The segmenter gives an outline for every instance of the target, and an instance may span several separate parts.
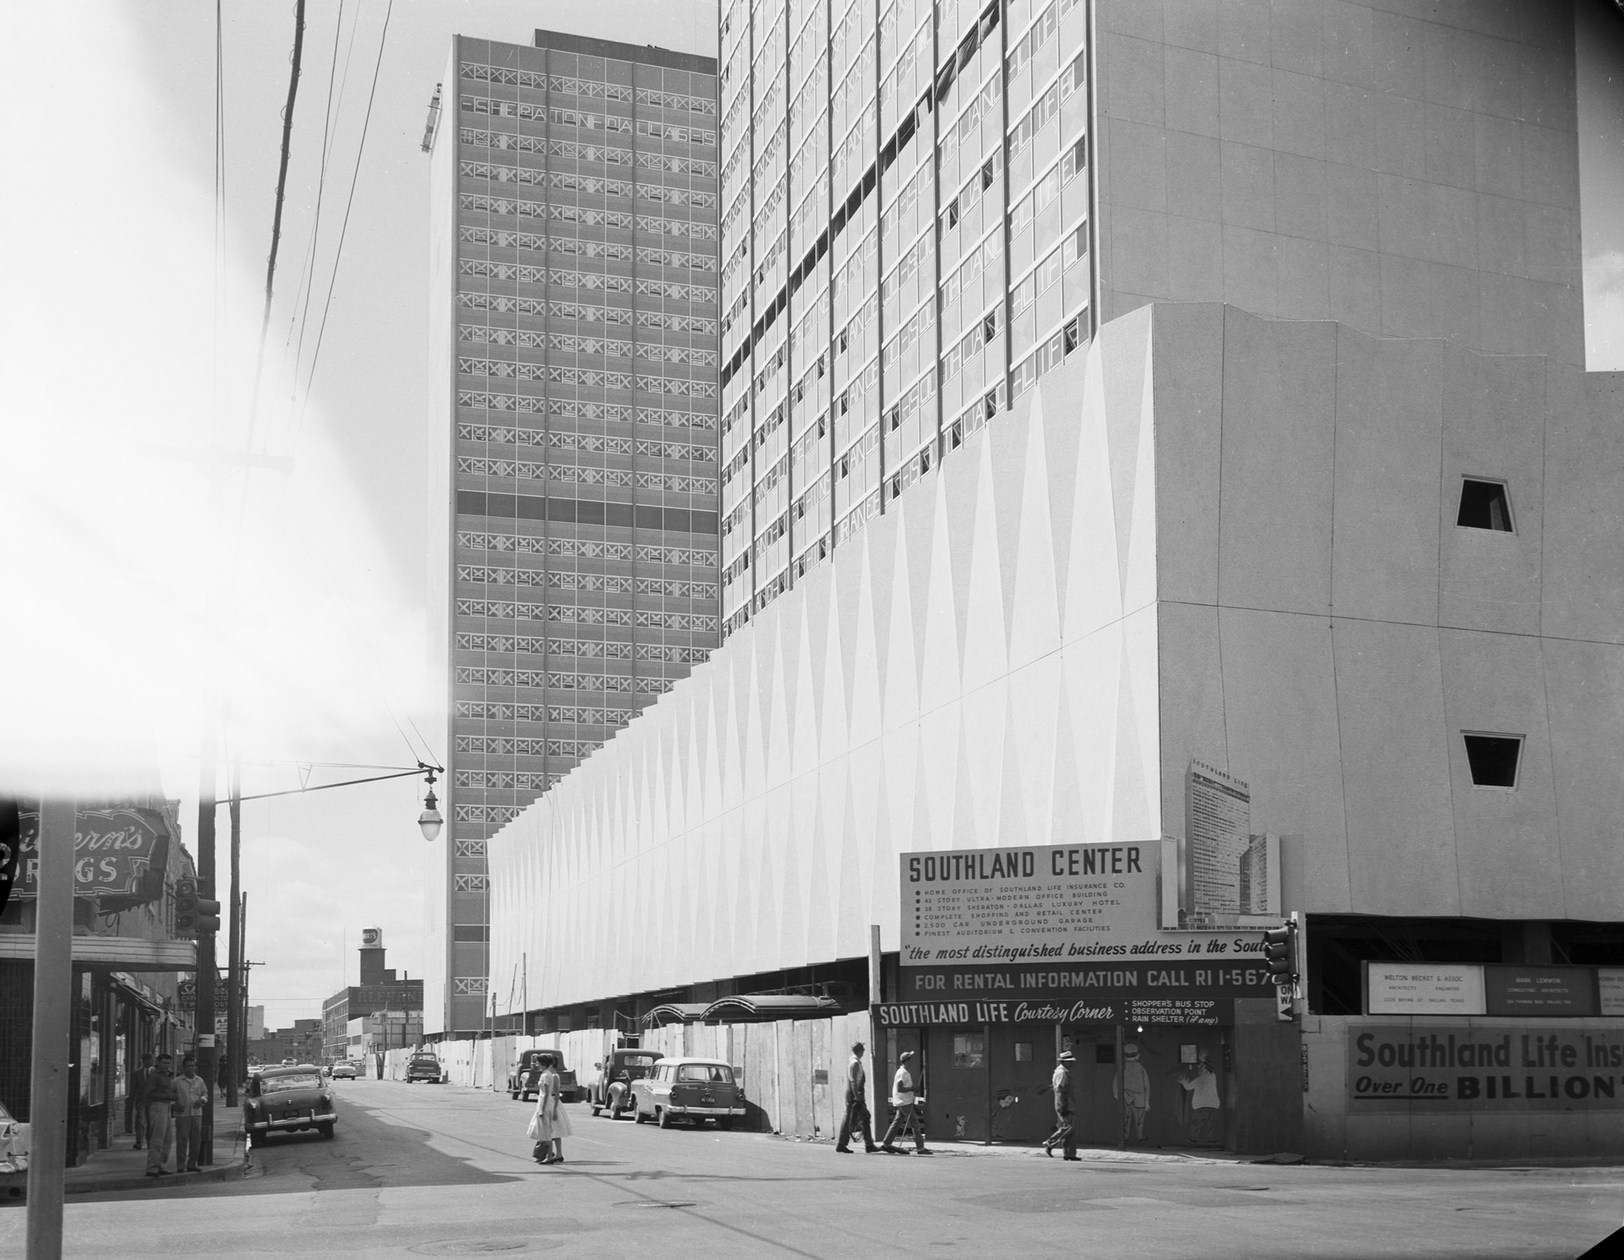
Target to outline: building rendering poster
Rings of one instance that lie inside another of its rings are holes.
[[[1252,832],[1250,788],[1246,782],[1203,761],[1191,760],[1186,776],[1184,835],[1163,838],[1163,861],[1170,876],[1163,884],[1162,926],[1167,929],[1195,931],[1266,927],[1283,918],[1280,873],[1280,836]]]

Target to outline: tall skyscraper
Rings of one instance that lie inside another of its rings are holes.
[[[1099,325],[1154,300],[1227,302],[1268,318],[1337,320],[1381,336],[1436,337],[1494,353],[1539,353],[1578,363],[1578,291],[1561,269],[1577,250],[1576,178],[1562,146],[1573,112],[1571,46],[1543,32],[1514,41],[1495,6],[1463,6],[1444,23],[1364,4],[1279,6],[1182,0],[722,0],[722,635],[733,633],[918,478],[1090,339]]]
[[[451,677],[444,895],[432,899],[447,946],[443,974],[430,976],[428,1032],[476,1031],[504,1009],[489,998],[486,840],[712,649],[717,628],[717,78],[714,58],[537,30],[533,47],[458,36],[423,139],[432,156],[432,344],[438,357],[435,442],[433,584],[447,612],[438,649]]]

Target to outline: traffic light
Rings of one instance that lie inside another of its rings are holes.
[[[220,901],[199,896],[197,881],[191,878],[183,878],[176,881],[175,890],[175,932],[177,936],[195,937],[217,932],[221,924],[220,914],[221,906]]]
[[[181,878],[176,881],[175,890],[175,932],[177,936],[191,936],[196,935],[198,902],[196,881],[190,878]]]
[[[1295,921],[1287,921],[1282,927],[1266,930],[1263,935],[1263,954],[1266,967],[1272,981],[1278,986],[1290,986],[1296,983],[1295,940],[1297,928]]]

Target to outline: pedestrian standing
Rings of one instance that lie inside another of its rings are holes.
[[[176,1171],[198,1171],[201,1152],[203,1112],[210,1094],[210,1085],[198,1075],[195,1055],[187,1054],[182,1059],[181,1075],[173,1081],[176,1097],[174,1136]]]
[[[557,1056],[549,1053],[539,1057],[541,1071],[537,1083],[537,1104],[532,1119],[532,1129],[537,1140],[533,1152],[540,1164],[556,1164],[564,1162],[562,1151],[562,1139],[573,1134],[567,1112],[562,1108],[561,1077],[557,1069]]]
[[[1146,1120],[1151,1100],[1150,1077],[1141,1059],[1139,1045],[1134,1042],[1126,1042],[1124,1048],[1124,1059],[1121,1077],[1122,1094],[1125,1104],[1122,1119],[1124,1145],[1144,1141]],[[1115,1097],[1116,1083],[1113,1079],[1113,1094]]]
[[[1053,1146],[1062,1144],[1064,1161],[1077,1161],[1075,1127],[1073,1122],[1074,1104],[1072,1071],[1076,1056],[1069,1050],[1064,1050],[1057,1057],[1057,1062],[1051,1081],[1056,1122],[1056,1129],[1043,1143],[1045,1154],[1052,1158]]]
[[[173,1058],[167,1054],[161,1054],[157,1057],[148,1092],[147,1114],[148,1120],[146,1175],[152,1177],[168,1175],[170,1170],[165,1167],[169,1159],[174,1130],[174,1113],[177,1097],[173,1074]]]
[[[840,1153],[852,1153],[849,1143],[852,1136],[860,1133],[865,1143],[865,1150],[871,1154],[880,1149],[873,1140],[871,1115],[866,1100],[866,1068],[863,1061],[865,1045],[858,1041],[852,1045],[846,1073],[845,1112],[837,1137],[836,1151]]]
[[[133,1074],[130,1093],[131,1115],[134,1138],[133,1149],[141,1151],[146,1140],[148,1125],[146,1110],[153,1072],[153,1056],[149,1051],[140,1055],[140,1065]]]
[[[915,1053],[910,1050],[901,1052],[890,1100],[893,1110],[892,1118],[881,1144],[881,1149],[889,1153],[901,1153],[893,1141],[911,1131],[915,1142],[915,1153],[923,1155],[933,1154],[924,1146],[922,1105],[923,1099],[918,1090],[914,1067]]]

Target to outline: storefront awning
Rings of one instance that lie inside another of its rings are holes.
[[[72,939],[74,965],[92,969],[169,972],[195,970],[197,966],[195,943],[189,940],[152,940],[141,938],[113,936],[76,935]],[[34,933],[0,933],[0,959],[32,961],[36,958],[37,938]]]
[[[826,1017],[841,1012],[840,1004],[828,998],[803,995],[772,994],[768,995],[735,995],[715,1000],[705,1007],[700,1019],[704,1022],[755,1022],[772,1020]]]
[[[708,1004],[702,1003],[664,1003],[651,1009],[642,1016],[642,1023],[646,1026],[661,1026],[673,1023],[693,1023],[701,1020]]]

